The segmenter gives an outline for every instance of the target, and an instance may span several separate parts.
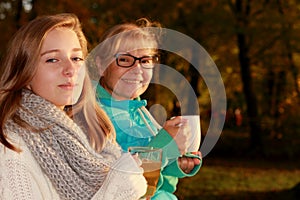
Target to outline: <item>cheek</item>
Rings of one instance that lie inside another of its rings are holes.
[[[119,69],[119,67],[115,68],[117,67],[109,67],[108,69],[107,67],[107,71],[106,69],[104,73],[105,82],[108,84],[112,87],[114,87],[125,74],[127,72],[121,69],[123,68]]]
[[[153,74],[153,70],[151,69],[144,71],[143,78],[144,76],[144,80],[147,82],[150,82],[152,78]]]
[[[47,88],[51,88],[53,84],[55,84],[56,79],[57,81],[57,74],[53,73],[45,73],[42,71],[37,71],[37,72],[30,83],[30,87],[34,90],[38,90],[39,91],[33,91],[38,94],[39,94],[40,91],[39,90],[47,90]]]
[[[76,87],[76,88],[73,95],[73,104],[77,102],[82,92],[85,76],[85,69],[83,68],[79,70],[78,75],[77,81],[78,87]]]
[[[81,67],[79,71],[78,72],[78,82],[83,84],[84,79],[86,74],[86,71],[84,67]]]

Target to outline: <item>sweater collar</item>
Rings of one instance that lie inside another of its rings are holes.
[[[100,84],[97,84],[96,93],[98,101],[107,106],[116,107],[122,109],[126,109],[130,110],[134,109],[135,110],[142,107],[147,105],[147,101],[145,100],[141,100],[140,97],[137,98],[133,100],[117,100],[110,95]]]

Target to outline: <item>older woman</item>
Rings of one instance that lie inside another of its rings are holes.
[[[125,152],[131,146],[145,146],[158,147],[163,149],[163,163],[161,173],[161,177],[155,195],[150,199],[177,199],[173,193],[176,189],[178,178],[195,175],[198,171],[201,165],[201,160],[199,156],[195,155],[186,156],[187,141],[190,130],[186,122],[179,116],[167,121],[162,129],[157,123],[145,107],[147,102],[138,97],[144,93],[150,83],[155,65],[158,61],[157,51],[158,47],[158,35],[151,30],[156,29],[160,29],[157,23],[152,23],[148,20],[143,18],[134,23],[127,23],[115,26],[106,32],[102,39],[100,44],[92,52],[90,60],[94,60],[100,75],[100,80],[97,86],[97,100],[110,117],[116,130],[117,141]]]

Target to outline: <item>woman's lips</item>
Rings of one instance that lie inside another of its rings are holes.
[[[66,84],[61,84],[57,86],[61,88],[61,89],[68,90],[73,90],[76,85],[77,84],[69,83],[64,83]]]
[[[124,82],[132,84],[139,84],[143,82],[140,80],[124,79],[123,80]]]

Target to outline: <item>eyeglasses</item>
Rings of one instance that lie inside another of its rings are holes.
[[[151,56],[153,55],[139,57],[139,58],[129,54],[124,54],[120,53],[115,55],[116,59],[116,62],[119,67],[128,68],[132,67],[135,63],[138,60],[142,67],[147,69],[151,69],[154,68],[155,64],[158,63],[158,56],[156,55]]]

